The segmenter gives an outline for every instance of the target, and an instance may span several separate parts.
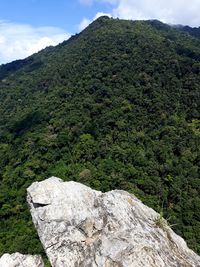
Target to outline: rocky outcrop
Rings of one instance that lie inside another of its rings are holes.
[[[24,255],[23,255],[19,253],[15,253],[13,254],[4,254],[0,259],[0,267],[44,267],[44,265],[41,257],[40,256]]]
[[[200,257],[188,248],[184,240],[173,232],[162,217],[152,209],[146,206],[134,196],[124,191],[117,190],[103,193],[93,190],[81,184],[74,182],[63,182],[60,178],[53,177],[44,181],[33,183],[28,189],[28,202],[30,206],[32,217],[42,243],[53,267],[158,267],[200,267]]]

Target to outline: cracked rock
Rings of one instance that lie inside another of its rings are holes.
[[[200,267],[200,257],[188,248],[184,240],[172,231],[165,220],[162,220],[158,223],[159,214],[152,209],[146,206],[134,196],[124,191],[116,190],[105,193],[99,192],[79,183],[73,182],[63,182],[60,178],[52,177],[44,181],[33,183],[27,190],[28,194],[27,199],[30,206],[33,221],[38,232],[41,241],[53,267],[163,267]]]
[[[44,264],[42,260],[41,256],[23,255],[19,253],[16,253],[12,254],[4,254],[0,259],[0,267],[44,267]]]

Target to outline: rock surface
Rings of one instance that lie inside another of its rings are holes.
[[[44,265],[41,257],[40,256],[24,255],[23,255],[19,253],[15,253],[13,254],[4,254],[0,259],[0,267],[44,267]]]
[[[184,240],[173,232],[168,226],[166,221],[162,218],[152,209],[146,206],[134,196],[124,191],[117,190],[103,193],[93,190],[81,184],[74,182],[63,182],[60,178],[52,177],[44,181],[33,183],[28,189],[28,202],[31,208],[32,217],[42,243],[53,267],[163,267],[200,267],[200,257],[188,248]]]

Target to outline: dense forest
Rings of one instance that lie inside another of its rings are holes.
[[[106,191],[114,189],[128,190],[139,198],[147,205],[164,214],[175,231],[185,239],[191,248],[200,254],[200,177],[199,173],[200,161],[200,38],[190,30],[169,26],[157,21],[128,21],[101,17],[82,32],[55,47],[49,47],[27,59],[0,66],[0,254],[7,252],[39,253],[43,251],[32,223],[26,200],[26,189],[33,181],[40,181],[54,175],[66,180],[74,180],[88,185],[98,190]]]

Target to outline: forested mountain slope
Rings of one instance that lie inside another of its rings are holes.
[[[190,247],[200,254],[200,177],[199,173],[200,159],[200,40],[186,33],[161,23],[153,23],[149,21],[126,21],[101,17],[81,33],[56,47],[50,47],[24,60],[11,63],[0,67],[0,218],[0,252],[41,253],[41,248],[29,214],[25,199],[26,189],[33,181],[42,180],[53,175],[64,179],[82,182],[98,190],[124,189],[134,194],[148,205],[161,212],[168,218],[170,224],[175,224],[173,229],[185,239]]]
[[[187,32],[191,35],[197,38],[200,38],[200,27],[196,27],[194,28],[187,26],[183,26],[178,28],[181,30]]]

